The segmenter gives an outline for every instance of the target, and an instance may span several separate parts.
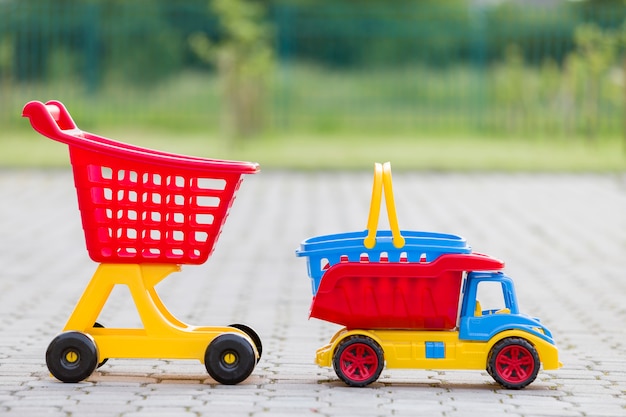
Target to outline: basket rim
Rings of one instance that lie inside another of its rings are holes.
[[[50,100],[44,104],[40,101],[30,101],[23,107],[22,117],[28,117],[34,130],[49,138],[73,147],[121,159],[153,165],[166,166],[172,168],[209,172],[252,174],[260,171],[259,163],[196,157],[160,151],[128,144],[110,139],[91,133],[80,130],[75,124],[66,108],[60,101]]]

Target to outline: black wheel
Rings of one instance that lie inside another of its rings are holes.
[[[537,351],[531,343],[524,339],[511,337],[501,340],[494,345],[489,355],[487,367],[487,371],[494,379],[499,384],[508,389],[520,389],[525,387],[534,381],[538,373],[540,365],[540,360]]]
[[[215,338],[209,345],[205,353],[205,366],[210,376],[218,382],[227,385],[233,385],[241,382],[247,378],[252,372],[256,363],[256,359],[253,347],[247,339],[235,333],[225,333]]]
[[[262,343],[260,338],[258,334],[250,327],[246,325],[235,323],[237,324],[232,324],[228,327],[232,327],[242,331],[251,338],[254,343],[258,353],[257,364],[260,360],[262,355]]]
[[[96,368],[98,359],[97,348],[92,337],[86,334],[74,331],[69,331],[60,334],[54,338],[48,347],[46,354],[46,363],[51,374],[60,381],[71,383],[79,382],[89,377]]]
[[[99,368],[105,364],[108,360],[108,358],[104,358],[99,364],[98,362],[97,368]],[[100,324],[99,322],[95,322],[93,326],[95,328],[104,328],[104,325]]]
[[[371,338],[363,336],[351,336],[342,341],[333,356],[333,368],[340,379],[350,386],[357,387],[363,387],[377,380],[383,370],[384,364],[384,356],[382,348]]]

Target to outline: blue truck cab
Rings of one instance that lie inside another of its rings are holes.
[[[469,272],[463,286],[461,312],[459,320],[459,339],[470,341],[486,341],[491,339],[497,334],[507,330],[520,330],[533,335],[553,345],[555,344],[552,334],[541,322],[539,318],[534,318],[520,312],[513,280],[502,272]],[[481,303],[478,297],[479,287],[486,284],[492,287],[500,286],[502,298],[502,305],[498,308],[482,309]]]

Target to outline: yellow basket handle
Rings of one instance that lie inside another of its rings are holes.
[[[386,162],[383,166],[383,186],[389,223],[392,233],[393,239],[392,241],[395,248],[402,248],[405,244],[405,240],[401,235],[399,227],[393,191],[392,181],[391,166],[390,162]]]
[[[374,177],[373,182],[372,194],[367,226],[368,233],[364,241],[364,246],[369,249],[372,249],[376,243],[376,231],[378,226],[383,183],[383,171],[381,163],[375,163]]]
[[[367,226],[368,233],[364,241],[365,248],[372,249],[376,244],[376,233],[378,226],[383,188],[389,222],[392,233],[392,242],[395,248],[401,248],[405,245],[405,240],[401,235],[398,223],[392,184],[391,165],[389,161],[383,164],[375,163],[375,168],[371,202]]]

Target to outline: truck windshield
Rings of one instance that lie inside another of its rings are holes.
[[[481,309],[480,314],[492,314],[497,312],[504,313],[508,308],[503,295],[502,282],[486,281],[482,281],[478,283],[477,290],[477,310]]]

